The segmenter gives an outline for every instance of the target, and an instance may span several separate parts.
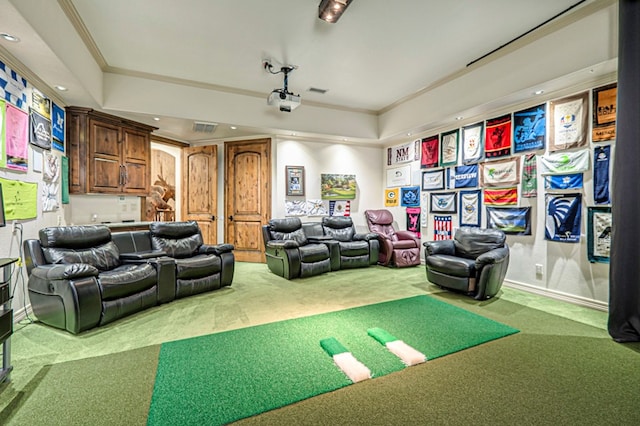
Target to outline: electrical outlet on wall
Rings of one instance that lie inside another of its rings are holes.
[[[536,275],[541,276],[543,275],[543,265],[541,264],[535,264],[535,269]]]

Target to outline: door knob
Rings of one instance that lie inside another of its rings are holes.
[[[215,221],[216,219],[215,215],[212,215],[211,218],[212,221]]]
[[[228,218],[229,221],[233,221],[233,217],[231,214]]]

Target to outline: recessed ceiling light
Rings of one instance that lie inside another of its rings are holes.
[[[0,33],[0,37],[7,41],[12,42],[18,42],[21,40],[16,36],[14,36],[10,34],[6,33]]]
[[[235,130],[237,129],[237,126],[230,126],[230,129]]]
[[[465,117],[461,116],[458,116],[457,115],[456,120],[461,120]]]
[[[153,117],[153,120],[156,121],[160,121],[160,118],[158,117]]]
[[[413,133],[409,132],[408,131],[407,136],[411,136],[412,134]]]
[[[540,95],[544,93],[544,90],[538,90],[533,93],[536,95]]]
[[[60,91],[66,91],[69,90],[65,87],[60,85],[56,85],[55,88],[56,89]]]

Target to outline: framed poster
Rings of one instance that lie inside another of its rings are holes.
[[[430,171],[426,171],[422,172],[422,185],[421,187],[422,191],[439,190],[444,189],[445,183],[445,178],[444,180],[445,173],[445,169],[439,169],[441,170]]]
[[[448,192],[446,193],[430,193],[430,213],[457,213],[457,192]]]
[[[588,226],[587,230],[588,246],[588,260],[592,263],[596,262],[609,263],[610,255],[612,222],[611,207],[588,207]]]
[[[287,189],[286,196],[304,196],[305,193],[304,188],[304,166],[286,166],[285,171],[287,185]]]
[[[592,142],[598,142],[610,140],[614,140],[616,136],[616,116],[617,94],[617,83],[613,83],[608,85],[596,88],[592,90],[593,107],[592,114]]]
[[[388,169],[387,168],[386,184],[386,188],[395,187],[407,186],[411,184],[411,169],[410,165],[406,165],[408,166],[404,166]]]
[[[487,228],[500,229],[506,234],[517,235],[531,235],[531,207],[490,207],[486,206],[487,224]]]
[[[588,144],[587,135],[588,123],[588,110],[589,106],[588,102],[589,92],[584,92],[576,95],[549,102],[550,108],[550,132],[549,151],[555,151],[582,147]]]
[[[356,181],[356,176],[349,174],[321,174],[321,198],[324,200],[348,200],[356,198],[356,190],[357,186]]]

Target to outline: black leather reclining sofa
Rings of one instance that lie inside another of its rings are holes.
[[[29,297],[34,314],[42,323],[69,331],[74,334],[103,325],[153,306],[179,298],[231,285],[234,271],[233,245],[204,245],[197,222],[153,222],[148,231],[138,231],[113,233],[104,225],[86,226],[51,227],[40,230],[38,238],[24,241],[25,262],[29,276],[28,285]]]

